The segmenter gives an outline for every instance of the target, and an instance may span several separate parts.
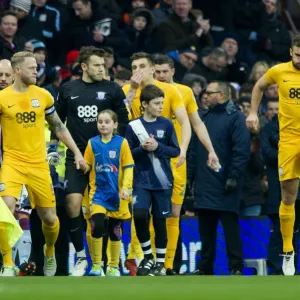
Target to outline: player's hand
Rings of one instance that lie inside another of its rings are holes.
[[[259,128],[259,124],[258,115],[255,113],[250,113],[246,120],[246,124],[248,128],[251,132],[257,132]]]
[[[74,162],[76,165],[76,169],[78,170],[82,168],[86,164],[82,155],[80,151],[79,151],[75,153],[74,158],[75,162]]]
[[[131,83],[130,81],[131,88],[136,90],[137,89],[138,89],[143,80],[143,76],[144,77],[142,72],[140,71],[136,73],[131,77]]]
[[[181,150],[180,154],[179,159],[176,165],[177,168],[184,164],[184,163],[186,159],[186,151],[182,149]]]
[[[130,194],[129,190],[125,189],[122,189],[120,193],[120,198],[124,200],[129,200]]]
[[[213,170],[216,172],[218,172],[221,166],[220,165],[219,160],[215,152],[213,151],[211,152],[209,152],[208,157],[207,165]]]
[[[145,141],[142,145],[143,149],[147,151],[152,152],[156,150],[158,146],[158,142],[157,142],[152,134],[150,134],[150,138]]]

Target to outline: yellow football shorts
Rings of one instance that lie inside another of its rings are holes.
[[[295,138],[289,138],[288,140],[282,139],[279,143],[278,168],[279,180],[283,181],[291,179],[300,178],[300,138],[299,138],[293,137]]]
[[[19,199],[22,189],[23,184],[26,186],[32,210],[36,206],[41,207],[48,208],[56,206],[56,201],[49,167],[47,163],[34,167],[22,166],[9,163],[7,160],[2,166],[0,176],[0,196],[10,196]]]
[[[184,164],[178,168],[177,169],[176,165],[178,161],[178,158],[171,160],[171,166],[174,179],[173,188],[172,198],[171,199],[174,204],[182,205],[183,204],[186,187],[187,177],[186,162],[184,162]]]

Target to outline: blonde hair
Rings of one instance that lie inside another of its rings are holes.
[[[101,115],[106,113],[109,114],[113,122],[116,123],[118,122],[118,118],[117,114],[113,111],[109,109],[108,109],[101,111],[98,115],[98,120],[100,116]],[[118,132],[116,127],[113,132],[113,134],[117,134]]]
[[[13,69],[14,69],[20,64],[24,62],[26,58],[35,58],[33,53],[31,52],[25,51],[21,51],[23,52],[18,52],[13,55],[11,59],[11,64]]]
[[[263,66],[266,70],[267,71],[270,67],[266,61],[259,61],[255,63],[252,69],[250,74],[249,79],[250,80],[254,81],[256,79],[254,79],[256,71],[259,66]]]

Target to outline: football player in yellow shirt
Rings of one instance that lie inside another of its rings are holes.
[[[263,92],[269,85],[277,84],[279,88],[279,112],[278,116],[279,120],[280,140],[279,144],[278,167],[279,178],[281,185],[281,192],[282,200],[280,206],[279,212],[283,245],[283,265],[282,267],[284,275],[289,276],[294,275],[295,271],[294,260],[294,249],[292,244],[295,218],[295,212],[294,208],[299,185],[300,171],[300,36],[296,36],[293,40],[291,50],[290,48],[291,61],[286,63],[282,63],[275,66],[268,70],[257,82],[252,91],[251,110],[246,122],[249,129],[256,131],[258,130],[259,122],[257,113],[259,108]]]
[[[189,87],[174,82],[173,78],[175,71],[174,61],[169,57],[165,55],[160,55],[155,57],[155,76],[157,80],[174,85],[180,93],[183,99],[184,105],[187,111],[188,116],[192,126],[199,139],[205,146],[208,152],[208,164],[211,165],[215,164],[217,166],[219,162],[208,134],[206,127],[199,117],[197,104],[192,91]],[[172,198],[173,212],[175,211],[172,218],[167,219],[168,237],[168,241],[166,261],[166,269],[173,270],[173,262],[176,250],[179,231],[179,220],[182,203],[183,203],[186,185],[186,164],[184,164],[178,168],[176,168],[177,159],[171,160],[174,179],[174,186]],[[178,141],[180,146],[182,140],[181,131],[181,127],[174,115],[173,117],[173,122]],[[173,236],[178,237],[174,240]]]
[[[69,132],[62,123],[55,110],[53,98],[47,91],[36,86],[37,64],[33,54],[29,52],[18,52],[12,57],[11,62],[14,74],[14,84],[0,92],[0,109],[3,145],[3,160],[0,178],[0,195],[10,210],[14,212],[16,204],[16,200],[20,196],[23,183],[27,188],[32,208],[36,208],[42,222],[42,227],[45,238],[44,257],[44,276],[54,276],[56,272],[56,262],[54,252],[54,247],[59,231],[59,223],[56,213],[56,204],[49,167],[46,160],[46,147],[44,129],[45,118],[59,139],[63,141],[74,154],[76,166],[79,169],[84,160]],[[0,224],[0,250],[4,259],[3,276],[15,276],[15,269],[12,259],[12,249],[8,242],[5,224]]]
[[[141,107],[140,98],[141,90],[145,85],[153,84],[163,90],[165,96],[164,101],[162,116],[171,120],[175,116],[181,126],[182,137],[181,146],[180,144],[181,153],[177,161],[176,167],[180,167],[185,163],[186,155],[191,136],[191,129],[189,119],[181,96],[177,88],[170,84],[155,80],[154,76],[155,72],[154,65],[154,59],[150,54],[143,52],[134,53],[131,59],[132,73],[131,84],[123,85],[123,90],[126,96],[127,106],[128,110],[130,111],[131,119],[135,119],[141,116]],[[177,243],[179,233],[177,225],[177,230],[174,230],[174,234],[169,235],[169,242],[170,240],[170,236],[174,236],[173,244]],[[174,216],[179,215],[178,211],[172,207],[172,215]],[[174,186],[176,186],[176,176],[174,179]],[[165,257],[168,257],[168,252]],[[136,242],[132,241],[130,242],[134,243]]]

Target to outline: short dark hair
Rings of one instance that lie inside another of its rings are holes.
[[[96,56],[104,58],[106,54],[104,50],[102,49],[97,48],[93,46],[88,46],[84,47],[81,47],[78,58],[78,62],[81,64],[82,63],[87,64],[91,56],[95,55]]]
[[[213,82],[209,82],[211,83],[209,84],[214,83],[218,84],[218,87],[221,92],[227,97],[230,97],[231,93],[230,87],[229,83],[222,81],[211,81]]]
[[[142,90],[140,96],[140,102],[146,102],[147,104],[152,100],[156,98],[163,97],[164,97],[164,93],[161,89],[154,85],[150,84],[151,85],[146,85]]]
[[[266,101],[266,105],[267,107],[269,103],[279,103],[279,102],[278,98],[270,98]]]
[[[292,40],[292,47],[297,46],[295,47],[300,47],[300,35],[295,36]]]
[[[132,62],[139,59],[143,59],[143,58],[147,59],[150,64],[150,65],[154,65],[154,60],[152,55],[148,53],[144,52],[136,52],[138,53],[134,53],[130,58],[131,62]]]
[[[126,80],[130,80],[132,76],[132,72],[130,70],[126,69],[122,70],[117,71],[114,77],[116,79],[126,81]]]
[[[18,21],[18,19],[17,15],[13,12],[9,11],[3,11],[5,12],[1,13],[0,18],[0,23],[2,23],[3,18],[7,16],[12,16],[16,18]]]
[[[158,65],[168,64],[172,70],[173,69],[175,68],[175,67],[173,59],[166,55],[158,54],[160,55],[155,56],[154,63]]]
[[[85,5],[86,5],[90,2],[92,1],[89,0],[72,0],[72,4],[77,2],[80,1]]]
[[[210,53],[209,55],[213,58],[216,59],[218,59],[222,57],[227,57],[227,54],[224,49],[220,47],[215,47],[217,48],[213,48]]]

